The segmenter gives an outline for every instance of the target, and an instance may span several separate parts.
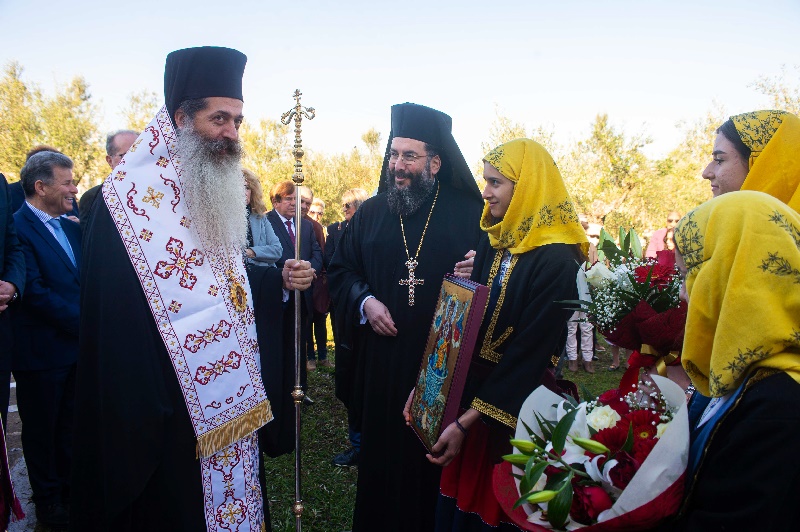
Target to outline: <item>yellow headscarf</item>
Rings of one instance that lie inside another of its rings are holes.
[[[585,254],[588,250],[588,241],[558,168],[550,155],[541,145],[530,139],[516,139],[501,145],[490,151],[484,159],[504,176],[515,183],[514,192],[508,209],[502,220],[496,224],[486,203],[480,225],[488,234],[491,246],[497,249],[507,249],[513,254],[523,253],[544,245],[554,243],[581,244]]]
[[[756,190],[772,195],[796,210],[800,212],[800,118],[791,113],[773,110],[766,110],[746,113],[730,117],[743,142],[751,151],[749,162],[749,172],[740,190]]]
[[[756,368],[771,368],[786,372],[800,383],[800,215],[773,197],[763,193],[742,191],[722,195],[701,205],[683,218],[675,229],[676,247],[683,257],[688,270],[686,280],[689,302],[682,356],[682,363],[697,389],[706,396],[720,397],[736,389],[748,373]]]

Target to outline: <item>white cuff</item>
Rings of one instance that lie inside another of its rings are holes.
[[[368,320],[364,313],[364,307],[367,300],[376,298],[372,295],[369,295],[365,297],[360,306],[360,325],[366,324]]]

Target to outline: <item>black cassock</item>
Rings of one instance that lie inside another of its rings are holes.
[[[80,345],[76,389],[71,508],[73,531],[206,530],[200,464],[196,456],[196,439],[172,363],[156,326],[142,288],[105,203],[101,200],[94,202],[83,236],[84,259],[82,263]],[[280,286],[280,270],[273,268],[265,273],[261,283]],[[281,313],[279,297],[276,312]]]
[[[346,365],[337,360],[337,381],[341,372],[352,393],[346,398],[360,423],[362,435],[357,496],[353,531],[382,530],[419,531],[432,530],[441,468],[427,462],[425,449],[402,418],[402,410],[415,382],[443,277],[471,249],[475,249],[480,237],[479,220],[482,203],[473,195],[441,182],[441,188],[422,243],[415,276],[425,282],[415,287],[415,305],[409,306],[409,289],[399,281],[409,278],[399,216],[389,213],[386,195],[382,194],[368,200],[360,207],[342,236],[329,271],[329,283],[339,325],[339,342],[353,346],[356,361]],[[388,308],[398,332],[395,338],[375,334],[369,324],[359,325],[359,307],[367,294],[373,295]],[[435,190],[415,214],[403,218],[409,253],[415,256],[434,198]]]

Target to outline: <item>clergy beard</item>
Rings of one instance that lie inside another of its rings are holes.
[[[240,249],[246,245],[247,235],[246,200],[244,186],[244,178],[240,162],[241,154],[241,147],[238,141],[229,139],[211,140],[199,135],[190,125],[179,131],[177,139],[177,150],[182,163],[181,183],[192,228],[206,246]]]
[[[388,191],[387,196],[390,212],[403,216],[407,216],[415,213],[426,200],[436,183],[430,172],[430,159],[428,159],[424,169],[417,173],[409,172],[405,170],[396,171],[389,167],[387,173]],[[398,188],[395,182],[395,176],[411,179],[409,185],[403,188]]]

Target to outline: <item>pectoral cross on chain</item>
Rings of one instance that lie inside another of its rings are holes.
[[[424,285],[424,279],[417,279],[415,276],[415,270],[418,265],[416,258],[404,262],[409,271],[409,275],[408,279],[403,279],[399,280],[399,285],[408,286],[409,294],[409,306],[414,306],[415,302],[415,285]]]

